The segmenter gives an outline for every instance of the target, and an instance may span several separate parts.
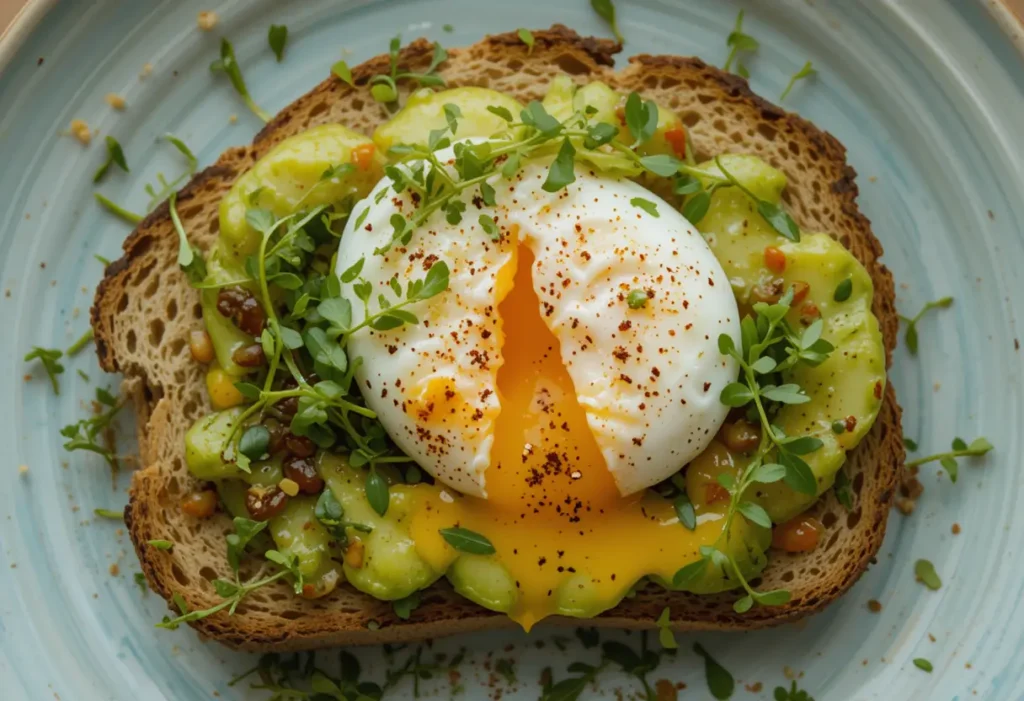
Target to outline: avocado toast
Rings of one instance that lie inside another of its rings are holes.
[[[751,94],[744,81],[690,58],[638,56],[619,74],[610,69],[617,44],[579,37],[563,27],[536,33],[531,51],[513,34],[491,37],[471,47],[451,52],[439,69],[448,86],[486,86],[525,102],[542,99],[556,77],[568,75],[581,84],[600,80],[624,94],[633,91],[672,109],[682,120],[699,158],[732,152],[753,153],[785,173],[788,183],[783,198],[787,208],[803,229],[830,232],[859,259],[873,282],[872,310],[880,325],[886,367],[895,341],[896,320],[891,276],[878,260],[882,250],[855,204],[856,186],[841,145],[829,135]],[[232,528],[226,515],[200,521],[183,514],[176,505],[195,485],[184,463],[184,436],[191,424],[209,412],[203,369],[187,357],[189,333],[202,326],[199,296],[177,266],[178,239],[166,204],[147,218],[125,244],[125,257],[108,267],[92,313],[102,367],[124,373],[137,412],[142,468],[135,476],[126,519],[150,585],[168,600],[178,593],[192,609],[204,609],[221,601],[209,581],[230,572],[224,553],[224,537]],[[847,512],[828,491],[813,508],[825,530],[818,549],[795,555],[773,552],[759,584],[762,589],[788,588],[793,597],[787,604],[734,612],[735,595],[670,592],[651,584],[593,620],[595,624],[629,628],[651,627],[666,606],[677,629],[747,629],[787,621],[820,609],[851,586],[879,548],[902,457],[898,408],[890,385],[885,387],[877,420],[859,446],[847,456],[845,469],[854,492],[853,509]],[[341,586],[322,599],[297,599],[283,583],[253,591],[232,616],[216,615],[194,622],[199,631],[232,646],[258,650],[290,650],[335,645],[410,640],[507,625],[510,620],[459,597],[442,580],[427,590],[409,620],[400,620],[390,604]],[[368,135],[388,117],[364,87],[371,76],[388,70],[388,57],[381,56],[353,69],[354,88],[332,77],[280,113],[248,148],[233,149],[192,181],[178,197],[177,210],[192,243],[206,251],[217,240],[219,203],[239,177],[279,142],[316,125],[336,122]],[[400,64],[421,71],[429,65],[433,48],[421,40],[401,51]],[[169,552],[146,545],[153,538],[175,543]]]

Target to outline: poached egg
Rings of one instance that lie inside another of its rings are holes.
[[[728,279],[700,233],[674,208],[635,182],[578,170],[575,181],[557,192],[543,191],[549,163],[535,160],[508,180],[494,174],[494,205],[487,205],[476,187],[459,194],[466,208],[458,225],[437,210],[413,232],[409,243],[375,255],[392,237],[392,215],[412,216],[420,198],[409,191],[395,193],[387,177],[354,210],[339,247],[337,272],[365,259],[360,278],[373,287],[368,312],[375,313],[379,294],[397,303],[391,283],[420,279],[435,262],[444,261],[450,270],[448,291],[407,307],[420,321],[389,330],[361,329],[349,338],[349,355],[363,358],[355,377],[366,401],[396,444],[446,488],[426,497],[410,528],[420,555],[442,570],[456,555],[436,531],[459,524],[488,537],[520,594],[511,616],[528,628],[545,615],[574,612],[574,588],[591,592],[613,606],[641,576],[653,574],[668,578],[720,533],[719,514],[705,513],[692,537],[686,537],[669,502],[643,490],[670,477],[705,450],[728,413],[718,394],[737,375],[736,363],[718,351],[717,337],[724,332],[739,343],[739,313]],[[353,324],[366,319],[367,309],[357,301],[353,303]]]

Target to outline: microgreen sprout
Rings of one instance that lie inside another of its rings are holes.
[[[423,87],[436,87],[445,85],[444,79],[435,71],[448,57],[447,53],[440,43],[435,42],[431,61],[426,71],[420,73],[409,71],[401,71],[400,66],[401,37],[396,35],[389,44],[389,72],[385,74],[378,74],[370,77],[371,94],[376,101],[394,106],[397,102],[399,93],[398,88],[398,82],[402,80],[411,80]]]
[[[270,115],[256,104],[250,94],[238,64],[232,44],[226,37],[221,39],[220,57],[210,64],[210,70],[214,73],[225,73],[228,77],[236,91],[242,98],[249,109],[264,122],[270,121]]]
[[[916,355],[919,344],[917,325],[924,316],[932,309],[942,309],[949,308],[953,303],[953,298],[948,296],[926,303],[918,313],[914,317],[910,318],[899,315],[900,320],[906,323],[905,340],[905,344],[909,352]]]
[[[738,13],[733,31],[728,35],[726,43],[730,50],[723,67],[725,71],[730,71],[734,60],[736,64],[736,73],[744,78],[749,78],[749,71],[739,59],[740,52],[755,52],[759,47],[759,42],[753,37],[744,33],[742,27],[745,11],[741,9]]]
[[[624,39],[620,31],[617,23],[616,10],[613,0],[591,0],[591,5],[595,12],[608,24],[611,29],[613,34],[618,42],[623,43]]]
[[[909,468],[915,467],[932,462],[938,461],[943,468],[948,474],[952,482],[956,483],[958,476],[958,467],[957,458],[964,457],[978,457],[984,455],[993,449],[993,445],[984,437],[975,438],[970,444],[958,437],[952,441],[951,450],[919,458],[906,462],[905,466]]]
[[[125,172],[130,172],[120,143],[113,137],[109,135],[105,137],[105,142],[107,154],[106,159],[102,165],[96,171],[93,178],[93,182],[98,183],[105,176],[111,165],[115,164]]]
[[[780,102],[784,101],[787,96],[797,82],[811,77],[817,74],[817,70],[813,68],[811,61],[807,61],[800,70],[793,74],[784,90],[781,94],[779,100]]]
[[[288,28],[284,25],[270,25],[268,32],[268,43],[278,62],[283,61],[284,51],[288,36]]]
[[[133,212],[115,203],[96,191],[93,196],[96,200],[104,209],[125,221],[133,226],[138,224],[143,220],[143,216]]]

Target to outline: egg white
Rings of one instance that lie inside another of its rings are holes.
[[[737,374],[736,362],[718,353],[717,338],[723,332],[739,340],[739,313],[727,277],[699,232],[667,203],[637,183],[577,169],[576,181],[555,194],[542,190],[549,163],[530,162],[510,181],[495,175],[496,205],[484,206],[477,189],[461,193],[467,207],[460,225],[450,225],[439,210],[415,231],[407,247],[397,246],[385,255],[373,254],[391,238],[390,218],[398,211],[410,217],[415,209],[410,192],[389,193],[377,204],[377,194],[393,184],[387,177],[355,209],[338,248],[338,273],[365,257],[362,277],[373,285],[370,312],[376,311],[378,292],[395,299],[388,282],[422,278],[433,260],[445,260],[450,270],[448,292],[408,307],[422,322],[386,331],[361,329],[349,339],[349,356],[363,358],[355,377],[366,400],[397,445],[437,479],[466,494],[486,497],[486,475],[500,405],[496,379],[503,360],[499,303],[508,290],[517,246],[524,242],[534,254],[533,285],[541,302],[539,313],[559,341],[560,352],[597,443],[620,492],[626,495],[663,481],[704,450],[726,417],[719,393]],[[494,243],[479,222],[481,215],[494,217],[502,238]],[[651,293],[644,308],[631,309],[626,298],[635,288]],[[353,303],[354,324],[366,318],[362,303],[346,290]],[[630,202],[636,197],[655,204],[657,217]]]

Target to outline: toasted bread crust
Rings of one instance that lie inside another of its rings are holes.
[[[146,218],[126,240],[122,258],[107,267],[91,312],[98,356],[104,370],[124,373],[136,399],[142,469],[135,473],[125,519],[149,585],[166,600],[180,592],[193,608],[205,608],[219,601],[208,580],[227,573],[223,537],[231,525],[223,515],[199,522],[181,513],[176,501],[194,485],[184,465],[182,439],[191,421],[209,411],[200,367],[188,359],[187,332],[202,325],[197,295],[176,267],[177,239],[165,202]],[[580,82],[598,78],[623,91],[635,90],[678,111],[699,154],[751,151],[787,173],[787,204],[802,228],[830,231],[865,265],[876,287],[873,309],[880,322],[889,365],[897,329],[892,276],[879,259],[883,250],[857,206],[856,172],[846,163],[844,147],[831,135],[753,94],[745,80],[688,57],[636,55],[619,74],[608,69],[621,46],[608,40],[581,37],[561,25],[537,33],[531,54],[514,33],[492,36],[470,47],[453,50],[441,71],[450,85],[486,85],[525,100],[540,99],[553,75],[567,73]],[[861,445],[848,456],[847,468],[855,494],[855,508],[848,514],[829,492],[813,509],[827,527],[821,546],[811,554],[791,555],[774,552],[762,579],[765,587],[785,586],[794,594],[791,603],[780,607],[757,607],[740,616],[731,609],[735,595],[702,596],[669,592],[652,585],[589,623],[624,628],[649,628],[667,605],[677,630],[742,630],[773,625],[818,611],[853,585],[879,549],[904,456],[898,404],[890,384],[877,422]],[[390,605],[345,587],[318,601],[296,598],[284,585],[254,592],[233,617],[219,614],[192,624],[201,633],[232,647],[262,651],[288,651],[328,646],[406,641],[515,625],[506,616],[487,611],[458,596],[443,581],[427,590],[409,622],[397,619]],[[218,203],[238,176],[281,140],[319,123],[340,122],[367,133],[387,117],[364,88],[372,75],[387,70],[388,56],[379,56],[353,68],[354,88],[332,76],[280,112],[256,137],[251,146],[229,149],[215,164],[195,176],[178,196],[178,209],[193,243],[205,249],[216,240]],[[429,63],[433,45],[421,39],[402,50],[401,63],[417,69]],[[166,538],[177,544],[169,553],[145,545],[152,538]]]

